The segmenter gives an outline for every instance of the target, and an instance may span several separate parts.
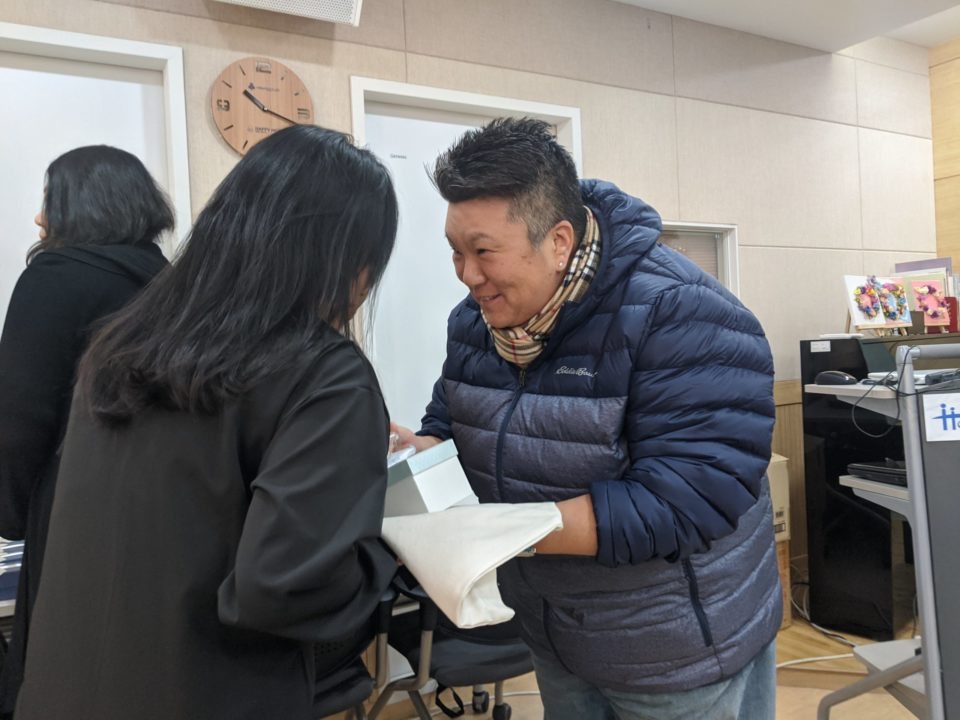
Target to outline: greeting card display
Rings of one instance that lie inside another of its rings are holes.
[[[853,325],[859,329],[875,328],[909,327],[911,322],[906,290],[902,278],[885,278],[872,276],[845,276],[848,303]]]
[[[944,281],[940,279],[911,279],[909,281],[914,306],[918,312],[923,312],[924,326],[946,326],[950,324],[950,318],[948,306],[944,291]]]

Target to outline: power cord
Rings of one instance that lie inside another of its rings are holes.
[[[877,439],[884,438],[895,429],[900,418],[901,409],[899,399],[901,396],[899,389],[899,384],[902,379],[903,367],[901,367],[900,374],[897,378],[896,386],[895,390],[897,402],[897,411],[895,416],[887,429],[883,432],[878,434],[870,432],[861,427],[857,420],[856,411],[862,401],[868,397],[877,387],[889,387],[888,381],[896,374],[896,370],[890,371],[881,379],[875,383],[868,386],[867,390],[851,405],[851,421],[855,428],[861,433],[871,438]]]
[[[901,366],[895,383],[892,387],[897,403],[897,411],[886,431],[879,434],[868,432],[859,425],[856,418],[856,410],[860,403],[870,395],[876,387],[891,387],[889,380],[899,371],[895,370],[889,371],[884,377],[873,384],[851,405],[851,420],[855,428],[864,435],[876,439],[884,438],[895,429],[900,418],[901,410],[901,398],[915,397],[920,394],[915,390],[911,393],[905,393],[900,389],[902,382],[905,366]],[[910,351],[917,346],[905,346]]]
[[[827,629],[813,622],[811,619],[808,606],[809,604],[809,582],[805,580],[797,580],[791,584],[791,604],[797,612],[798,615],[805,620],[808,624],[826,637],[835,641],[853,648],[858,647],[859,644],[836,632]],[[802,605],[796,601],[796,592],[799,587],[805,589],[802,601]],[[795,564],[791,564],[791,569],[797,570],[799,576],[799,569]]]
[[[793,666],[803,664],[850,658],[854,657],[853,653],[842,654],[795,659],[776,664],[776,668],[779,669]]]

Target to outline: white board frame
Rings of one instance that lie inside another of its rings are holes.
[[[557,138],[572,155],[578,171],[582,176],[582,157],[580,109],[576,107],[547,104],[502,97],[457,91],[441,88],[356,76],[351,76],[352,127],[355,144],[361,146],[365,145],[366,109],[368,103],[377,103],[492,117],[508,116],[526,116],[541,119],[557,127]]]
[[[0,51],[45,57],[110,65],[128,68],[160,71],[163,78],[164,111],[167,171],[166,187],[174,208],[177,244],[186,236],[192,223],[186,117],[186,109],[182,49],[175,46],[127,40],[39,27],[0,22]]]
[[[739,255],[739,249],[737,229],[737,225],[727,224],[704,223],[663,220],[663,231],[686,232],[706,232],[720,235],[717,249],[719,280],[734,296],[740,298]]]
[[[367,105],[373,103],[492,117],[508,115],[536,117],[556,126],[558,140],[571,152],[579,175],[583,177],[580,108],[550,104],[458,91],[441,88],[356,76],[351,76],[352,125],[354,142],[361,147],[365,144]],[[718,246],[720,280],[736,297],[740,295],[739,254],[737,226],[728,224],[700,223],[664,220],[664,230],[713,232],[722,236]]]

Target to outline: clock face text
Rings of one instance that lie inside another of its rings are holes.
[[[260,57],[251,57],[234,62],[223,71],[214,83],[211,94],[213,120],[225,141],[239,153],[244,154],[260,140],[276,131],[294,124],[314,122],[313,102],[303,83],[291,69],[277,61]]]

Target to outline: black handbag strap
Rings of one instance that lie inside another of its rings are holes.
[[[453,688],[449,688],[445,686],[438,684],[435,696],[435,704],[447,717],[454,718],[462,716],[465,713],[464,704],[462,700]],[[449,690],[457,706],[455,709],[447,706],[441,700],[441,693]]]

